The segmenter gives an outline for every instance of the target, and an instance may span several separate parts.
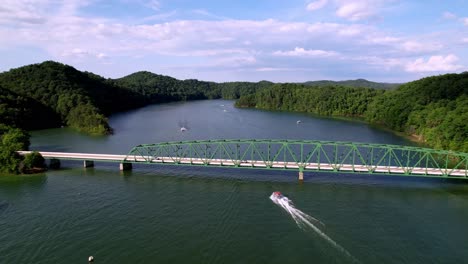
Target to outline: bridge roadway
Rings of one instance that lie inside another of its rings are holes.
[[[462,169],[429,168],[417,167],[379,166],[343,164],[319,163],[309,163],[299,164],[295,162],[273,161],[269,162],[253,160],[206,159],[200,158],[165,157],[141,156],[106,154],[80,153],[50,152],[39,152],[43,157],[48,159],[71,160],[83,160],[86,168],[88,163],[93,166],[92,161],[113,162],[120,163],[121,170],[132,167],[121,165],[134,163],[155,164],[175,164],[201,166],[234,167],[241,168],[269,168],[281,170],[295,170],[300,171],[299,177],[302,178],[301,171],[307,171],[340,172],[384,174],[445,177],[462,178],[468,178],[468,170]],[[17,151],[21,156],[32,152],[30,151]]]

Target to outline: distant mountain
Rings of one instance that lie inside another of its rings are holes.
[[[394,89],[398,87],[403,84],[397,83],[386,83],[374,82],[363,79],[357,79],[355,80],[334,81],[328,80],[310,81],[303,83],[304,85],[311,86],[330,86],[337,85],[351,87],[373,88],[374,89]]]

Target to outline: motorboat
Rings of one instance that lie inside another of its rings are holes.
[[[182,128],[181,126],[180,131],[183,132],[187,131],[187,128],[183,127]]]
[[[276,191],[274,192],[273,192],[272,196],[275,198],[279,199],[284,197],[284,196],[281,192],[277,191]]]
[[[300,120],[298,120],[297,123],[298,124],[302,123],[302,121]]]

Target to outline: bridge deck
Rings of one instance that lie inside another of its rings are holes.
[[[468,170],[460,169],[431,168],[415,167],[379,166],[321,163],[302,163],[278,161],[271,162],[267,161],[247,160],[212,159],[192,158],[170,157],[136,156],[108,154],[76,153],[52,152],[39,152],[45,158],[51,159],[74,160],[87,160],[108,162],[131,163],[164,164],[171,164],[194,165],[226,167],[255,168],[266,168],[292,170],[300,170],[301,166],[304,171],[353,172],[362,173],[412,175],[423,175],[447,177],[453,177],[468,178]],[[19,151],[18,153],[22,155],[30,153],[30,151]]]

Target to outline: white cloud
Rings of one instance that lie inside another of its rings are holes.
[[[326,57],[335,56],[338,54],[337,53],[333,51],[317,50],[307,50],[303,48],[297,47],[293,50],[289,51],[276,51],[272,54],[274,55],[281,56],[293,56],[293,57],[297,56],[318,57]]]
[[[442,45],[435,43],[422,43],[417,41],[413,41],[409,40],[411,41],[406,41],[402,43],[401,44],[401,49],[408,52],[419,53],[429,52],[434,51],[440,50],[442,47]]]
[[[246,66],[253,65],[257,63],[257,59],[253,56],[234,56],[230,57],[224,57],[220,59],[215,60],[213,63],[205,65],[208,67],[213,67],[218,68],[222,67],[231,68],[236,68]]]
[[[374,30],[370,27],[358,24],[350,24],[352,25],[333,23],[323,23],[319,22],[317,23],[309,24],[305,24],[307,28],[305,28],[308,33],[314,34],[328,34],[327,38],[333,38],[333,36],[344,37],[351,37],[356,36],[360,34],[369,34]],[[300,33],[305,29],[302,27]]]
[[[468,26],[468,17],[463,18],[461,19],[465,26]]]
[[[379,44],[393,44],[398,43],[402,40],[400,38],[388,36],[378,36],[374,37],[370,36],[369,38],[368,36],[368,41],[372,43]]]
[[[281,68],[267,67],[262,67],[260,68],[256,68],[255,71],[261,72],[265,72],[280,71],[284,71],[289,69],[285,68]]]
[[[312,2],[307,5],[306,9],[309,11],[314,11],[323,8],[328,2],[328,0],[318,0],[313,2]]]
[[[144,5],[149,8],[154,10],[157,11],[160,9],[161,5],[160,1],[158,0],[149,0],[145,2]]]
[[[468,43],[468,37],[467,37],[465,38],[464,38],[461,40],[463,44],[464,43]]]
[[[380,1],[374,0],[340,0],[338,8],[336,11],[336,15],[342,18],[344,18],[352,21],[356,21],[376,16],[380,7]]]
[[[48,6],[47,2],[43,1],[31,2],[23,0],[3,0],[0,9],[0,25],[3,24],[42,24],[46,22],[46,16],[44,15],[44,11]]]
[[[103,53],[99,53],[95,55],[97,56],[96,57],[99,59],[105,59],[109,57],[105,54]]]
[[[63,57],[73,58],[80,59],[92,58],[96,58],[100,60],[108,59],[109,58],[105,53],[99,52],[94,52],[78,48],[74,48],[68,51],[64,51],[61,55]]]
[[[457,17],[456,15],[450,12],[446,12],[448,11],[444,12],[442,16],[443,16],[444,19],[456,19]]]
[[[353,61],[364,62],[369,65],[374,66],[374,68],[386,70],[387,71],[395,69],[399,69],[405,66],[406,64],[405,60],[401,58],[382,57],[380,56],[359,56],[357,57],[353,57],[348,60]]]
[[[419,58],[414,61],[407,64],[405,68],[407,72],[449,72],[458,70],[464,67],[458,64],[457,63],[459,59],[458,57],[452,54],[450,54],[446,56],[431,56],[426,62],[423,58]]]

